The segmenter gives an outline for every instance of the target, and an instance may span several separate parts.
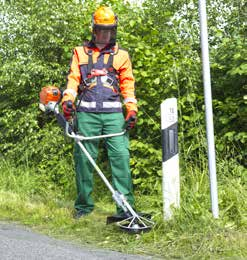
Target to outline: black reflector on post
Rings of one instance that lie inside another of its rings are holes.
[[[170,98],[162,102],[161,107],[161,117],[162,139],[162,185],[163,199],[163,203],[164,219],[170,219],[172,215],[172,211],[171,207],[178,208],[180,203],[180,192],[179,169],[178,142],[178,126],[177,119],[178,121],[177,110],[177,98]]]

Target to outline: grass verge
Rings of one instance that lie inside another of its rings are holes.
[[[0,219],[18,222],[33,228],[37,231],[53,237],[74,242],[78,244],[120,251],[126,253],[157,256],[166,259],[241,259],[247,258],[246,214],[246,193],[243,185],[237,180],[227,183],[227,179],[220,183],[220,205],[225,206],[221,210],[220,219],[214,220],[207,206],[210,205],[205,196],[200,196],[204,191],[203,178],[207,178],[200,175],[200,181],[196,181],[196,176],[193,177],[195,182],[200,184],[182,189],[182,205],[180,210],[175,210],[173,219],[169,221],[163,221],[161,195],[136,196],[138,208],[146,212],[152,212],[156,223],[155,228],[148,233],[137,235],[130,235],[121,231],[115,225],[105,225],[106,217],[114,212],[115,208],[109,196],[96,200],[96,207],[93,213],[78,221],[72,219],[73,201],[64,198],[60,190],[55,191],[44,186],[30,169],[12,168],[9,164],[1,167],[2,174],[0,178]],[[232,197],[227,199],[226,194]],[[201,202],[206,200],[206,204]]]

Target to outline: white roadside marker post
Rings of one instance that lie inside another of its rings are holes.
[[[163,205],[164,219],[170,219],[172,216],[172,211],[171,207],[179,208],[180,202],[180,189],[179,166],[178,143],[178,125],[177,102],[177,98],[169,98],[162,102],[161,107],[161,118],[162,140],[162,183],[163,201]]]

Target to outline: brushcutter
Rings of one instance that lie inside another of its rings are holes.
[[[69,124],[61,113],[59,113],[59,104],[61,100],[62,94],[60,90],[56,87],[52,86],[43,87],[40,93],[40,104],[39,106],[42,111],[48,113],[53,112],[60,126],[65,130],[65,134],[69,137],[75,140],[94,168],[112,194],[112,197],[118,206],[122,208],[124,212],[124,216],[111,216],[107,217],[107,224],[116,223],[121,229],[130,233],[139,233],[143,232],[148,231],[153,227],[154,223],[151,219],[151,215],[143,213],[137,213],[131,206],[126,199],[125,196],[118,191],[114,189],[105,176],[86,149],[83,144],[83,140],[89,140],[105,138],[124,135],[127,131],[125,128],[121,133],[105,134],[107,135],[92,136],[88,137],[75,133],[72,126]]]

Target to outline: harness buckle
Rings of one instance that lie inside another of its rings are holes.
[[[107,77],[106,83],[110,84],[108,85],[113,85],[114,80],[109,77]]]
[[[96,78],[94,77],[89,77],[91,78],[87,78],[83,80],[84,84],[88,87],[90,87],[91,84],[96,81]]]

